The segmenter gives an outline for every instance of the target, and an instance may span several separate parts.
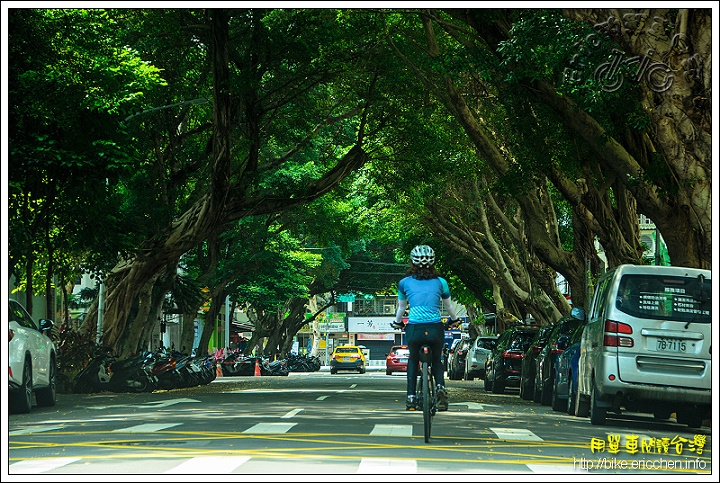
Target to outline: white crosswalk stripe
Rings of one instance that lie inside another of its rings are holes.
[[[417,460],[411,460],[388,459],[380,458],[362,458],[357,470],[356,473],[367,474],[410,474],[417,473]]]
[[[67,458],[60,457],[62,458],[54,458],[34,460],[27,460],[14,463],[8,466],[8,474],[38,474],[58,468],[80,460],[80,458],[65,457]]]
[[[250,457],[211,456],[207,457],[197,457],[187,460],[171,469],[163,473],[170,474],[226,474],[230,473],[250,459]]]

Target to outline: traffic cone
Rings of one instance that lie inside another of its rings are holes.
[[[219,363],[217,363],[216,366],[216,377],[221,377],[223,376],[221,364]]]
[[[254,376],[261,376],[261,373],[259,364],[259,360],[260,359],[256,358],[255,370],[254,371]]]

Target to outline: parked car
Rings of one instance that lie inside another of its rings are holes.
[[[464,376],[465,380],[472,381],[476,377],[485,378],[485,362],[492,352],[497,343],[498,336],[478,336],[468,349],[466,356]]]
[[[536,334],[540,329],[536,326],[527,326],[517,325],[506,330],[500,335],[496,346],[486,363],[486,373],[484,383],[484,388],[498,394],[505,391],[506,386],[519,386],[522,362],[525,353]]]
[[[569,415],[575,415],[575,400],[577,392],[577,384],[578,364],[580,352],[580,343],[585,324],[578,326],[568,340],[568,345],[558,358],[556,364],[555,378],[553,383],[552,400],[551,405],[553,410],[560,411],[566,410]]]
[[[459,339],[453,339],[451,344],[448,350],[448,352],[447,356],[445,360],[445,371],[448,372],[449,368],[449,366],[453,358],[455,348],[461,340],[461,339],[457,338]]]
[[[390,352],[386,356],[386,375],[392,375],[393,372],[407,372],[407,366],[409,355],[409,350],[407,345],[397,345],[392,347]]]
[[[546,344],[541,350],[536,359],[536,371],[534,387],[534,398],[535,402],[539,402],[543,405],[548,406],[552,404],[552,386],[555,376],[555,365],[557,358],[564,350],[567,346],[569,338],[578,326],[585,324],[584,312],[576,318],[572,316],[564,317],[555,323]]]
[[[466,337],[460,340],[460,341],[451,352],[452,356],[449,361],[447,373],[450,380],[459,380],[463,378],[465,371],[465,363],[469,347],[473,344],[474,339]]]
[[[14,413],[29,413],[32,407],[32,397],[34,392],[37,405],[43,407],[55,406],[56,402],[57,365],[55,345],[46,333],[53,327],[53,321],[49,319],[40,319],[38,324],[17,301],[10,299],[9,304],[9,316],[8,320],[9,332],[8,353],[9,371],[8,375],[9,393],[9,410]]]
[[[533,399],[536,370],[535,363],[537,357],[542,349],[545,345],[554,327],[554,324],[550,324],[541,328],[536,334],[524,356],[522,362],[520,381],[520,397],[525,400],[529,400]]]
[[[667,419],[674,411],[678,422],[692,428],[699,427],[711,411],[711,357],[712,309],[711,271],[695,268],[636,265],[619,265],[598,279],[588,317],[588,323],[581,340],[576,408],[576,415],[589,416],[593,425],[605,424],[608,411],[620,414],[622,410],[654,414],[657,419]]]
[[[332,354],[330,365],[330,370],[331,374],[336,374],[338,370],[356,370],[361,374],[365,373],[366,369],[366,360],[361,348],[357,346],[347,345],[343,345],[335,348]]]

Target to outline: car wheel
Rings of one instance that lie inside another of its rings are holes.
[[[595,384],[593,379],[592,383],[590,401],[590,410],[589,408],[591,423],[594,425],[604,425],[606,421],[606,416],[607,410],[604,408],[598,405],[599,400]]]
[[[21,385],[17,391],[12,393],[9,402],[9,409],[14,413],[29,413],[32,406],[31,367],[29,361],[26,360],[23,368]]]
[[[664,408],[659,408],[661,409],[656,409],[653,414],[656,419],[662,420],[666,420],[670,418],[671,413],[670,409]]]
[[[568,373],[568,388],[567,409],[567,413],[572,416],[575,415],[576,403],[575,404],[576,398],[576,389],[575,389],[571,373]]]
[[[552,381],[552,378],[546,383],[541,379],[540,403],[545,406],[550,406],[552,402],[552,388],[549,381]]]
[[[558,397],[557,390],[557,386],[553,383],[552,396],[552,402],[551,406],[554,411],[561,411],[566,408],[566,400]]]
[[[492,392],[495,394],[500,394],[504,393],[505,389],[505,385],[503,381],[496,377],[492,385]]]
[[[35,393],[37,405],[43,407],[48,407],[55,406],[56,402],[57,386],[56,388],[57,380],[57,367],[54,359],[52,358],[49,369],[49,383],[48,387],[38,389]]]
[[[358,371],[360,374],[364,374],[365,372],[365,367],[363,366],[361,367],[360,367]]]
[[[335,374],[337,373],[337,369],[335,368],[331,368],[330,371],[331,374]]]
[[[386,375],[392,375],[392,371],[388,370],[386,370]]]
[[[474,380],[474,376],[470,375],[472,374],[467,371],[467,367],[465,371],[464,378],[465,380],[470,381]]]
[[[533,398],[532,398],[534,402],[539,403],[541,402],[541,385],[538,381],[536,376],[533,386]]]
[[[700,428],[702,425],[703,416],[703,412],[696,408],[687,407],[683,407],[678,409],[676,413],[676,419],[679,424],[686,424],[690,428]]]
[[[484,382],[484,390],[490,392],[492,387],[488,377],[487,371],[485,377]]]

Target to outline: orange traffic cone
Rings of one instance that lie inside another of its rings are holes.
[[[221,377],[223,376],[221,364],[219,363],[217,363],[216,366],[216,377]]]
[[[259,364],[259,360],[260,359],[256,358],[255,370],[254,371],[254,376],[261,376],[261,373]]]

